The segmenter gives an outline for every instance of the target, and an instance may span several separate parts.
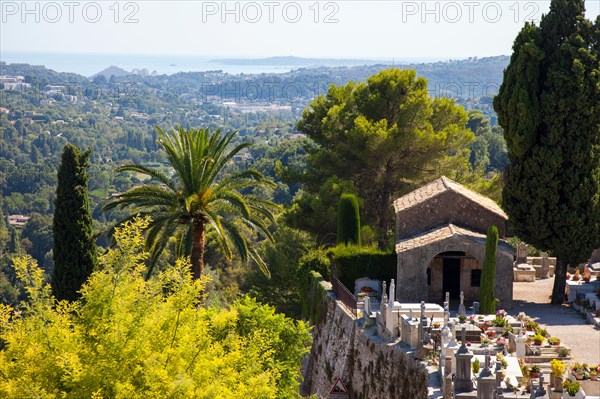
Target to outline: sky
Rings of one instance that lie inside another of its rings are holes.
[[[167,1],[163,0],[135,1],[100,0],[96,1],[0,1],[0,59],[3,52],[86,53],[213,56],[222,57],[262,57],[286,55],[305,57],[344,58],[366,58],[384,60],[454,59],[510,54],[513,40],[525,21],[538,20],[549,8],[549,1],[470,1],[353,0],[333,1],[299,0],[231,1]],[[600,0],[586,0],[587,18],[595,18],[600,12]]]

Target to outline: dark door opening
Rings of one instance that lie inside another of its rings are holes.
[[[443,300],[445,300],[445,293],[449,291],[451,300],[460,300],[460,266],[461,258],[443,258],[443,283],[442,281],[443,289]]]

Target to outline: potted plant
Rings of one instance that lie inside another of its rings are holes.
[[[496,359],[499,361],[500,361],[502,368],[504,368],[508,367],[508,363],[503,354],[499,353],[496,355]]]
[[[496,335],[496,331],[494,330],[487,330],[486,333],[489,338],[494,338]]]
[[[540,333],[534,335],[533,340],[535,345],[542,345],[542,344],[544,340],[544,335],[543,337]]]
[[[591,280],[591,276],[590,269],[586,267],[582,276],[582,280],[586,282],[589,282]]]
[[[466,320],[466,315],[459,315],[458,318],[460,324],[463,324]]]
[[[540,373],[540,367],[537,365],[533,365],[530,369],[530,376],[533,378],[538,378]]]
[[[592,369],[589,374],[592,381],[597,381],[598,379],[598,373],[596,369]]]
[[[496,331],[502,333],[504,328],[508,327],[508,319],[503,316],[496,316],[496,317],[492,322],[492,324],[496,327]]]
[[[474,374],[478,374],[480,370],[480,361],[478,358],[474,358],[476,359],[472,362],[472,370]]]
[[[547,339],[549,344],[552,345],[556,346],[560,344],[561,340],[557,337],[550,337]]]
[[[539,323],[536,322],[530,319],[526,323],[526,327],[527,331],[532,331],[536,328],[538,327]]]
[[[502,350],[507,346],[507,343],[505,339],[503,338],[501,338],[496,341],[496,345],[497,349]],[[497,357],[501,355],[502,354],[498,354]]]
[[[439,321],[434,321],[433,323],[433,327],[437,329],[438,328],[440,328],[441,324]]]
[[[572,372],[575,376],[577,380],[583,380],[584,378],[584,371],[583,367],[580,363],[576,362],[572,367]]]
[[[553,359],[550,364],[552,373],[554,377],[554,381],[555,391],[562,392],[563,376],[567,369],[566,364],[560,360],[556,359]]]
[[[582,278],[581,277],[579,270],[577,269],[575,273],[572,277],[572,281],[578,281]]]
[[[557,349],[558,356],[564,358],[569,357],[570,355],[570,349],[563,347],[561,347]]]
[[[577,397],[580,391],[580,383],[575,381],[576,382],[571,382],[567,380],[564,385],[564,390],[568,396],[563,395],[563,398],[567,397],[568,398],[573,398]]]

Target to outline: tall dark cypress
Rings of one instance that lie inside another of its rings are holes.
[[[342,243],[347,245],[351,244],[360,245],[360,218],[358,202],[356,195],[352,194],[342,194],[340,198],[338,213],[338,221],[337,242],[338,244]]]
[[[498,231],[497,227],[492,225],[488,228],[484,260],[482,268],[482,273],[480,287],[480,314],[494,314],[496,311],[496,302],[494,290],[496,270],[496,259],[498,239]]]
[[[542,18],[539,26],[526,24],[514,42],[513,53],[498,95],[494,100],[494,106],[506,138],[509,160],[503,193],[503,206],[513,223],[515,234],[542,250],[551,251],[557,258],[556,274],[551,303],[562,303],[564,299],[567,264],[576,265],[588,258],[594,248],[600,246],[600,59],[598,39],[599,18],[595,26],[584,17],[584,0],[552,0],[549,13]]]
[[[58,299],[76,300],[79,296],[78,291],[94,269],[97,256],[87,192],[88,178],[86,170],[89,166],[89,160],[90,150],[83,152],[76,146],[68,144],[64,148],[58,175],[58,184],[56,194],[53,227],[54,244],[53,249],[54,268],[52,278],[52,289],[54,296]]]

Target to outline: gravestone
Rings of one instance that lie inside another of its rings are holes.
[[[466,309],[464,305],[464,293],[462,290],[460,293],[460,302],[458,310],[458,315],[461,316],[466,316]]]
[[[527,264],[528,248],[526,244],[525,243],[521,243],[517,245],[517,255],[516,263],[517,265],[522,264]]]
[[[425,315],[425,310],[426,306],[424,301],[422,301],[421,304],[421,309],[420,324],[421,334],[420,339],[423,343],[424,344],[428,344],[429,342],[429,338],[425,333],[425,327],[427,327],[428,321],[427,317]]]
[[[484,367],[481,371],[477,379],[477,399],[494,399],[496,391],[496,378],[493,374],[489,366],[490,359],[490,355],[488,349],[485,349],[485,356]]]
[[[473,315],[479,314],[478,313],[479,309],[480,305],[481,304],[477,301],[474,301],[473,304]]]
[[[455,391],[460,392],[473,392],[473,385],[471,377],[471,361],[473,354],[466,345],[466,329],[464,326],[461,333],[462,344],[455,354],[456,368]]]
[[[453,393],[454,391],[452,375],[451,374],[447,374],[444,378],[445,378],[445,382],[444,386],[443,397],[445,399],[451,399],[455,398]]]
[[[370,299],[369,295],[364,298],[364,312],[363,316],[366,322],[367,321],[368,321],[371,314]]]
[[[454,354],[458,347],[458,344],[455,338],[456,334],[454,322],[449,322],[448,327],[450,330],[448,337],[448,342],[443,349],[445,357],[447,370],[452,374],[456,374],[456,360]]]
[[[546,395],[546,391],[544,387],[544,376],[543,372],[541,372],[539,378],[539,382],[538,387],[536,392],[536,396],[539,397]]]
[[[503,392],[501,375],[502,373],[502,365],[501,361],[497,359],[496,362],[496,399],[503,399],[504,397]]]
[[[524,333],[524,331],[522,327],[521,330],[518,335],[515,336],[515,348],[516,356],[521,359],[525,358],[526,354],[526,341],[527,337]]]
[[[549,278],[550,266],[550,262],[547,253],[544,253],[544,254],[541,261],[541,279],[547,279]]]
[[[379,314],[380,313],[383,324],[385,325],[386,315],[386,314],[387,295],[384,290],[383,293],[384,291],[380,304]]]

